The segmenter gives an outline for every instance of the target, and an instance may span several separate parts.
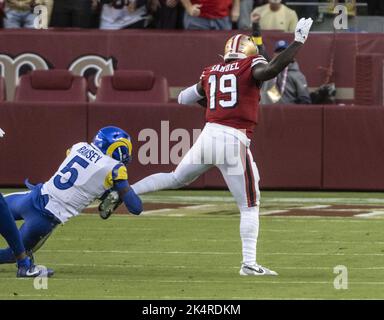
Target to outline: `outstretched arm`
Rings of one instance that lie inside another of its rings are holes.
[[[295,32],[295,41],[287,48],[277,56],[271,60],[271,62],[267,64],[258,63],[253,67],[252,72],[253,77],[255,80],[264,81],[271,79],[275,77],[290,63],[291,63],[299,50],[303,45],[308,37],[308,34],[313,21],[311,18],[306,19],[302,18],[297,24]]]
[[[178,103],[181,104],[186,104],[188,105],[198,103],[205,98],[205,93],[202,87],[201,82],[198,82],[198,83],[191,86],[181,91],[178,97]]]

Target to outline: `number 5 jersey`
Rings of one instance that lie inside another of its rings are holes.
[[[125,166],[120,162],[103,153],[96,147],[91,144],[83,142],[74,145],[68,153],[67,157],[61,165],[58,170],[49,181],[43,184],[41,191],[41,195],[48,195],[49,200],[45,208],[55,215],[58,219],[64,223],[70,218],[77,215],[96,199],[102,196],[105,191],[113,187],[113,181],[120,180],[127,180],[127,171]]]

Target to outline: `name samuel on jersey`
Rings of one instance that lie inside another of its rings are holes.
[[[226,72],[230,71],[237,70],[239,69],[238,62],[234,62],[236,63],[232,63],[225,66],[221,66],[220,64],[216,65],[215,65],[211,68],[211,72],[215,71],[218,72]]]

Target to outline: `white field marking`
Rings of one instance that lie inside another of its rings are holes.
[[[199,266],[187,265],[189,266],[181,265],[154,265],[132,264],[123,265],[119,264],[115,265],[103,264],[82,264],[64,263],[60,263],[46,262],[47,265],[58,266],[71,267],[75,267],[110,268],[149,268],[172,269],[201,269],[203,266]],[[282,266],[280,267],[274,267],[274,269],[279,270],[285,269],[286,270],[333,270],[333,266],[323,267],[311,267],[289,266]],[[384,270],[384,266],[380,266],[376,267],[350,267],[347,269],[354,270]],[[225,266],[219,265],[221,266],[215,266],[215,269],[239,269],[239,266]]]
[[[288,213],[290,212],[289,208],[288,210],[262,210],[260,211],[260,215],[268,215],[280,213]]]
[[[160,209],[144,211],[139,215],[147,215],[163,213],[172,211],[175,209],[173,208],[162,208],[164,209]]]
[[[310,209],[314,210],[321,209],[329,208],[332,206],[330,205],[315,205],[311,206],[305,206],[297,208],[298,209]]]
[[[213,204],[204,204],[202,205],[197,205],[182,207],[178,209],[196,210],[207,209],[215,208],[217,206]]]
[[[120,254],[171,254],[169,255],[176,254],[201,255],[240,255],[240,252],[227,252],[205,251],[207,252],[201,251],[146,251],[124,250],[83,250],[61,249],[55,250],[40,250],[40,252],[55,253],[82,253],[97,254],[101,253]],[[304,252],[300,253],[294,252],[271,252],[267,253],[263,253],[264,256],[270,256],[279,255],[286,256],[284,255],[303,256],[384,256],[384,253],[318,253]]]
[[[298,203],[296,204],[305,203],[316,203],[329,204],[329,205],[342,203],[343,204],[384,204],[384,198],[275,198],[271,197],[265,198],[261,197],[261,203]],[[210,203],[214,202],[218,203],[227,202],[235,202],[232,196],[228,195],[229,196],[143,196],[143,200],[149,202],[160,202],[165,203],[169,202],[173,200],[177,202],[190,202],[194,203],[199,202],[203,203],[210,202]]]
[[[240,275],[231,279],[223,280],[172,280],[143,279],[108,279],[109,282],[126,283],[130,283],[134,282],[143,283],[147,282],[152,283],[194,283],[198,284],[205,283],[220,283],[227,284],[233,282],[238,284]],[[273,277],[268,277],[272,280],[260,281],[255,281],[255,283],[266,284],[292,284],[297,285],[320,284],[333,285],[333,281],[283,281],[273,280],[272,281]],[[74,281],[76,282],[80,281],[97,282],[105,280],[101,278],[96,279],[94,278],[56,278],[52,277],[49,281],[52,282],[70,282]],[[364,281],[349,281],[349,284],[358,285],[384,285],[384,282]],[[0,278],[2,280],[10,280],[14,281],[16,278]]]
[[[372,241],[360,241],[326,240],[319,239],[317,240],[302,240],[298,239],[294,240],[290,239],[259,239],[258,242],[262,243],[267,242],[271,242],[273,243],[280,242],[298,244],[296,243],[305,244],[340,244],[372,244]],[[197,238],[193,239],[189,239],[189,241],[194,242],[205,242],[224,243],[229,242],[240,243],[241,239],[208,239],[202,238],[198,239]],[[77,241],[75,242],[82,241],[89,241],[93,242],[98,241],[93,238],[72,238],[56,236],[54,240],[61,241]],[[175,239],[153,239],[147,239],[151,241],[162,242],[175,242]],[[120,238],[107,238],[105,239],[100,239],[100,241],[112,241],[114,242],[123,240]],[[375,245],[384,245],[384,241],[374,241]],[[143,240],[144,243],[148,241]]]
[[[368,213],[354,215],[356,216],[354,217],[367,218],[373,217],[380,216],[384,215],[384,210],[375,210],[377,211],[372,211]]]

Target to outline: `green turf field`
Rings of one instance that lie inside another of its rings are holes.
[[[144,196],[142,200],[153,206],[142,216],[115,215],[105,222],[94,214],[84,214],[59,227],[35,257],[38,263],[52,267],[57,274],[48,281],[48,289],[36,290],[33,286],[33,280],[15,279],[15,265],[0,265],[0,299],[384,299],[384,194],[377,193],[263,192],[258,249],[258,262],[278,272],[278,277],[240,277],[238,273],[241,259],[239,231],[239,214],[229,193],[222,191],[167,191]],[[348,271],[348,289],[334,289],[334,267],[338,265],[345,265]],[[303,213],[322,212],[330,216],[290,216],[289,211]],[[333,217],[332,212],[346,214],[356,215],[348,217]],[[170,204],[182,206],[172,209]],[[158,210],[153,204],[162,204]]]

